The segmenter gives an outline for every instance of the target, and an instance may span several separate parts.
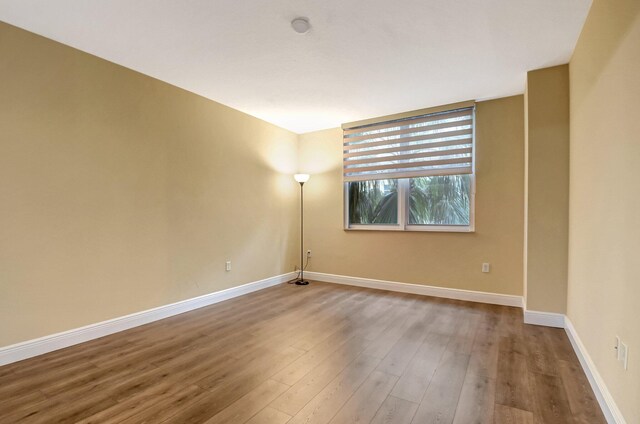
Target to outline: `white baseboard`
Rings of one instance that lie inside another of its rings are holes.
[[[569,318],[565,316],[565,330],[592,388],[606,419],[609,424],[626,424],[626,421],[616,404],[613,398],[586,349]]]
[[[294,278],[297,274],[293,272],[253,282],[170,304],[97,323],[51,335],[0,348],[0,366],[15,362],[67,347],[159,320],[210,305],[279,284]]]
[[[528,310],[524,309],[524,323],[527,324],[559,328],[565,328],[565,315],[557,313],[544,312]]]
[[[362,278],[315,272],[305,272],[305,277],[312,280],[341,284],[407,293],[475,302],[518,307],[522,307],[522,296],[517,296],[466,290],[446,288],[432,286]]]

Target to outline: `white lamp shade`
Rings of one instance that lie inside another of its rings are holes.
[[[308,174],[295,174],[294,177],[295,181],[296,181],[299,183],[304,183],[308,181],[310,177],[310,175]]]

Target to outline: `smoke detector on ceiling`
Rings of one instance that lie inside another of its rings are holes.
[[[299,17],[297,18],[296,18],[291,21],[291,25],[295,32],[299,33],[300,34],[304,34],[308,32],[310,28],[310,24],[308,18]]]

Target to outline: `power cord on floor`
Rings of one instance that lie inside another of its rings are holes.
[[[287,281],[287,284],[293,284],[297,281],[300,280],[301,274],[301,270],[298,269],[297,265],[296,264],[294,271],[297,271],[297,275],[294,279]],[[309,255],[308,257],[307,255],[305,264],[302,270],[302,271],[306,270],[307,267],[309,263]]]

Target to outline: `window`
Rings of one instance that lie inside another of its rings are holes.
[[[398,210],[397,206],[398,190],[398,180],[393,179],[389,180],[381,180],[357,181],[349,183],[349,222],[352,224],[372,224],[376,225],[385,224],[398,224]]]
[[[344,134],[345,228],[350,229],[428,231],[473,231],[473,217],[475,186],[474,163],[474,106],[470,106],[446,111],[360,125],[343,126]]]

